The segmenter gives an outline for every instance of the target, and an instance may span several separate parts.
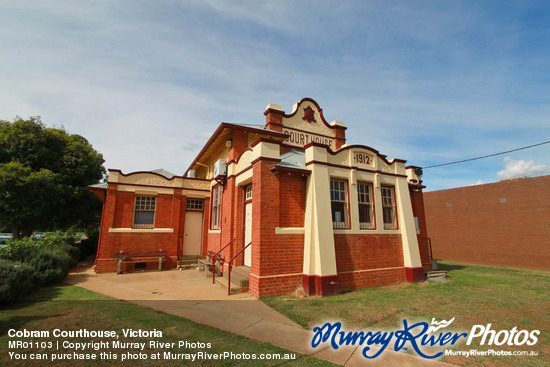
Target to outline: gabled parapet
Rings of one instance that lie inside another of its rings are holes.
[[[325,120],[322,109],[317,102],[310,98],[304,98],[293,106],[293,111],[289,114],[285,114],[281,106],[272,104],[267,105],[264,114],[266,117],[266,129],[277,131],[286,134],[287,138],[282,144],[291,147],[303,148],[310,143],[316,143],[328,145],[333,150],[339,149],[346,142],[345,133],[346,128],[343,122],[335,120],[329,123]]]

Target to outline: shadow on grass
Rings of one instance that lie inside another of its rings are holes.
[[[9,305],[3,306],[0,310],[5,311],[23,309],[29,306],[40,302],[49,301],[57,297],[61,293],[57,286],[49,286],[37,290],[19,300]],[[14,329],[18,330],[28,323],[43,319],[47,319],[51,317],[55,317],[60,315],[38,315],[34,315],[9,317],[8,319],[0,319],[0,337],[6,335],[9,329]]]
[[[60,285],[60,283],[57,283],[40,288],[35,290],[10,304],[4,305],[0,307],[0,311],[3,310],[12,310],[21,309],[38,302],[48,301],[53,299],[60,295],[60,291],[56,285]]]
[[[438,260],[437,267],[438,265],[438,269],[436,270],[444,270],[448,271],[455,270],[462,270],[467,269],[470,267],[463,265],[455,264],[443,263],[439,262],[441,260]]]
[[[7,335],[10,329],[21,330],[26,325],[30,322],[35,322],[36,320],[40,320],[47,319],[53,317],[61,316],[63,314],[57,314],[53,315],[41,315],[19,316],[11,317],[5,320],[0,320],[0,337]]]

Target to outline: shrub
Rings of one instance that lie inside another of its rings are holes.
[[[7,247],[0,250],[0,260],[2,264],[0,268],[0,300],[6,302],[11,301],[39,287],[64,279],[70,270],[77,262],[85,251],[83,246],[73,233],[58,233],[39,239],[24,238],[18,241],[11,241]]]
[[[7,260],[0,259],[0,306],[7,304],[28,293],[38,288],[38,283],[36,277],[36,271],[32,266]]]
[[[37,279],[41,286],[64,279],[67,275],[70,269],[78,262],[66,252],[58,250],[44,249],[39,249],[31,259],[26,263],[35,270]]]

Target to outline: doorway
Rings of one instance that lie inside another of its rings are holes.
[[[252,184],[245,186],[244,216],[244,241],[243,246],[245,246],[252,241]],[[250,267],[251,265],[251,260],[252,254],[251,250],[252,244],[244,252],[244,258],[243,265]]]
[[[185,256],[190,256],[201,255],[202,245],[203,212],[204,204],[204,200],[200,199],[187,199],[186,204],[184,231],[184,237],[182,253]]]

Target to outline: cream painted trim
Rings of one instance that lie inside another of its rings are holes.
[[[266,110],[271,109],[281,111],[283,111],[283,107],[279,105],[273,104],[272,105],[271,103],[266,106]]]
[[[394,230],[374,229],[334,229],[334,234],[359,234],[363,235],[376,234],[378,235],[383,234],[402,234],[401,230],[399,229]]]
[[[252,182],[253,173],[253,169],[247,169],[249,170],[239,172],[236,176],[236,181],[235,181],[237,186],[241,186],[246,185]]]
[[[221,234],[221,229],[210,229],[209,228],[208,233]]]
[[[398,206],[397,207],[397,211],[399,227],[402,232],[402,239],[403,249],[404,265],[407,267],[420,267],[422,266],[413,214],[410,194],[408,184],[405,180],[398,180],[397,184],[395,187],[395,193]]]
[[[148,189],[138,188],[135,186],[126,185],[122,184],[119,184],[117,188],[118,191],[131,192],[147,195],[169,194],[173,195],[174,193],[174,189],[172,188],[157,188],[149,190]]]
[[[111,171],[109,169],[108,173],[108,176],[107,181],[110,182],[119,182],[120,173],[117,171]]]
[[[136,195],[147,195],[151,196],[158,195],[158,191],[154,190],[146,190],[138,189],[136,190],[135,191]]]
[[[334,120],[329,124],[332,126],[340,126],[345,127],[345,123],[341,121],[335,120]]]
[[[165,233],[173,233],[175,229],[171,228],[159,228],[145,229],[123,228],[109,228],[109,232],[112,233]]]
[[[187,190],[183,189],[182,191],[182,195],[183,195],[190,198],[208,198],[211,196],[209,192],[204,191],[200,192],[193,190]]]
[[[265,276],[259,276],[254,274],[250,274],[250,276],[260,279],[269,278],[285,277],[303,275],[303,273],[294,273],[290,274],[273,275]]]
[[[374,271],[391,270],[399,269],[403,269],[406,267],[390,267],[388,268],[384,268],[368,269],[364,270],[350,271],[340,272],[337,274],[346,274],[355,273],[370,272]]]
[[[276,227],[275,230],[275,234],[303,234],[306,232],[305,231],[304,227]]]
[[[252,151],[251,162],[261,157],[265,158],[280,159],[280,145],[273,143],[264,141],[260,141],[257,145],[254,146]]]

